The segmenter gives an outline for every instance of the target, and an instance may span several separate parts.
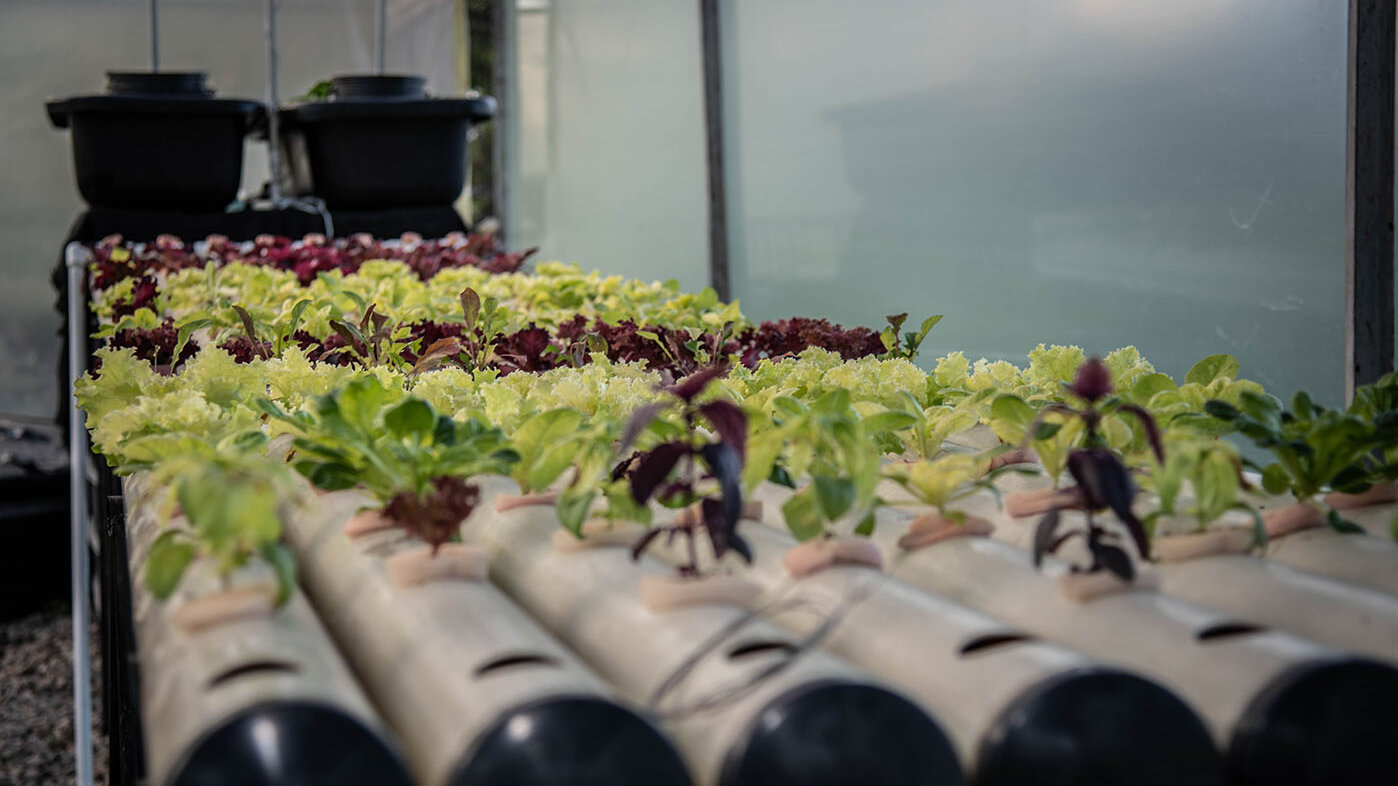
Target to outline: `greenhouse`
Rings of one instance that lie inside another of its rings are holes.
[[[0,522],[11,543],[0,579],[0,784],[577,786],[1369,786],[1398,780],[1398,382],[1395,366],[1395,8],[1391,0],[725,2],[721,0],[21,0],[0,4],[5,233]]]

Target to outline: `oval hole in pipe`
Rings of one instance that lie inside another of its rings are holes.
[[[776,640],[753,640],[736,645],[727,652],[727,657],[732,661],[759,654],[771,652],[778,652],[790,656],[797,652],[797,647],[788,641]]]
[[[962,645],[959,650],[960,656],[967,656],[982,653],[1016,643],[1031,641],[1035,638],[1021,632],[1005,631],[985,634],[973,637]]]
[[[245,663],[227,670],[213,677],[208,684],[207,689],[212,690],[224,684],[242,677],[257,674],[280,673],[294,674],[299,671],[299,667],[295,664],[289,662],[268,660]]]
[[[535,653],[512,653],[487,661],[475,669],[475,676],[479,677],[501,670],[524,666],[537,666],[558,667],[558,663],[555,659],[546,655]]]
[[[1262,627],[1248,623],[1233,621],[1226,621],[1207,626],[1196,632],[1195,636],[1198,641],[1205,643],[1263,631]]]

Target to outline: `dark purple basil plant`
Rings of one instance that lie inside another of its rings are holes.
[[[698,372],[665,389],[672,398],[639,408],[628,422],[618,450],[624,456],[641,433],[652,426],[666,410],[678,409],[684,424],[683,430],[651,449],[632,456],[621,469],[629,484],[633,502],[643,506],[654,500],[667,507],[683,511],[675,522],[654,527],[634,545],[632,555],[637,559],[662,533],[672,540],[679,535],[687,538],[689,561],[678,568],[681,576],[699,576],[696,537],[706,536],[717,559],[732,551],[750,564],[752,555],[749,545],[736,530],[743,508],[741,477],[746,448],[747,416],[739,406],[722,398],[700,403],[696,400],[709,384],[726,373],[725,366],[714,366]],[[718,495],[700,493],[699,484],[707,475],[718,482]],[[701,418],[713,430],[712,438],[700,430]],[[695,509],[699,515],[685,515]]]
[[[1131,509],[1136,487],[1129,470],[1115,451],[1108,447],[1100,431],[1105,405],[1110,401],[1115,410],[1129,412],[1140,420],[1152,449],[1163,464],[1163,449],[1157,427],[1151,415],[1141,407],[1111,400],[1112,384],[1108,368],[1100,358],[1092,357],[1080,366],[1072,383],[1065,390],[1085,403],[1078,409],[1059,403],[1048,404],[1028,430],[1029,435],[1039,433],[1044,414],[1056,412],[1080,419],[1086,428],[1082,446],[1071,451],[1067,460],[1067,468],[1076,483],[1076,501],[1046,512],[1036,527],[1033,545],[1034,564],[1039,567],[1044,556],[1055,552],[1074,537],[1083,537],[1092,561],[1087,567],[1073,566],[1073,572],[1108,571],[1125,581],[1131,581],[1136,573],[1131,556],[1120,544],[1120,534],[1100,525],[1099,515],[1108,510],[1123,524],[1143,559],[1149,559],[1149,542],[1144,526]],[[1080,509],[1086,514],[1086,528],[1059,533],[1064,509]]]

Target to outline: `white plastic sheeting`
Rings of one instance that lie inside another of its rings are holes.
[[[924,347],[924,363],[952,348],[1020,361],[1038,342],[1078,344],[1095,353],[1134,343],[1163,370],[1178,376],[1204,354],[1237,354],[1244,374],[1283,394],[1305,387],[1330,404],[1343,394],[1346,3],[1341,0],[1178,0],[1164,4],[1121,0],[899,0],[857,3],[828,0],[723,1],[720,8],[732,293],[755,319],[804,314],[875,326],[890,312],[947,315]],[[693,0],[646,3],[646,15],[621,16],[612,2],[515,0],[520,121],[517,132],[515,224],[556,254],[607,270],[706,280],[703,236],[690,223],[705,221],[698,10]],[[644,231],[668,231],[669,241],[657,248]]]
[[[1197,358],[1220,351],[1238,355],[1244,374],[1285,396],[1302,387],[1332,404],[1343,392],[1346,3],[1335,0],[1187,0],[1151,4],[1112,0],[946,0],[857,4],[816,2],[724,3],[731,198],[736,200],[733,281],[751,316],[768,317],[806,308],[847,321],[880,321],[884,312],[946,313],[926,348],[935,354],[950,348],[1020,361],[1037,342],[1073,343],[1098,353],[1134,343],[1165,372],[1180,376]]]
[[[67,134],[50,128],[42,103],[47,98],[102,91],[107,70],[150,68],[147,0],[0,0],[0,172],[4,172],[0,198],[0,342],[0,410],[43,415],[55,414],[59,317],[49,279],[68,227],[83,206],[76,189]],[[264,43],[264,3],[247,0],[160,0],[160,63],[162,70],[204,70],[220,96],[263,99],[266,93],[266,51]],[[300,95],[318,81],[337,73],[373,71],[376,52],[377,0],[278,0],[280,94],[284,100]],[[466,31],[459,30],[456,0],[389,0],[387,71],[424,73],[434,94],[457,94],[465,89],[457,74],[457,48]],[[255,193],[267,179],[265,145],[248,143],[242,188]]]
[[[676,279],[692,291],[708,284],[707,202],[698,5],[692,0],[518,0],[510,36],[515,54],[511,95],[499,97],[511,121],[512,147],[504,175],[511,195],[505,211],[510,246],[541,246],[540,258],[580,262],[584,267],[651,279]]]

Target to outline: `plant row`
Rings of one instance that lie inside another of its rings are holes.
[[[127,280],[157,279],[179,270],[234,264],[260,266],[293,273],[304,286],[325,272],[355,273],[366,260],[398,260],[424,281],[442,270],[469,266],[493,273],[515,272],[535,251],[506,252],[493,234],[452,233],[440,239],[425,239],[415,233],[406,233],[395,241],[383,241],[362,233],[338,240],[313,233],[296,242],[286,236],[262,235],[250,242],[234,242],[221,235],[212,235],[190,246],[174,235],[160,235],[154,243],[128,243],[119,235],[111,235],[93,246],[91,289],[99,293]]]
[[[916,350],[932,323],[884,346],[885,353],[853,357],[813,346],[744,363],[728,341],[691,356],[696,372],[677,381],[674,366],[611,355],[612,342],[575,347],[581,363],[512,363],[518,374],[502,374],[500,346],[443,335],[405,358],[376,300],[343,310],[355,362],[319,362],[286,334],[264,342],[246,307],[229,308],[256,350],[241,357],[215,345],[204,345],[166,374],[128,349],[99,349],[100,371],[78,384],[96,447],[121,473],[145,469],[168,481],[189,526],[166,533],[146,580],[168,593],[189,561],[202,554],[230,572],[256,557],[272,562],[290,580],[291,563],[280,550],[276,510],[296,497],[292,469],[323,490],[357,486],[370,491],[387,518],[433,546],[445,543],[476,502],[471,477],[491,473],[511,474],[526,493],[548,494],[564,525],[580,537],[587,519],[634,521],[687,538],[707,538],[717,553],[746,552],[739,528],[744,493],[769,480],[799,488],[781,512],[798,539],[871,532],[881,482],[891,480],[959,526],[957,502],[985,488],[997,472],[1044,472],[1059,490],[1048,502],[1035,555],[1053,551],[1075,536],[1086,542],[1093,559],[1078,569],[1132,577],[1135,560],[1149,555],[1153,521],[1163,515],[1188,514],[1202,527],[1248,505],[1242,457],[1218,435],[1237,430],[1276,457],[1261,470],[1266,492],[1287,493],[1321,511],[1326,491],[1358,492],[1394,477],[1393,379],[1362,390],[1348,411],[1325,409],[1299,393],[1287,407],[1237,375],[1237,362],[1226,356],[1204,358],[1179,383],[1156,370],[1131,347],[1094,360],[1075,347],[1038,347],[1023,367],[947,354],[926,374],[895,349]],[[456,297],[464,331],[492,336],[496,305],[465,288]],[[357,273],[323,276],[371,291],[417,279],[375,271],[368,262]],[[988,427],[999,443],[976,453],[947,440],[978,425]],[[284,433],[292,441],[288,458],[268,458],[267,446]],[[1086,527],[1064,528],[1063,510],[1087,511]],[[1331,526],[1349,528],[1337,510],[1327,509]],[[234,295],[257,308],[257,289]],[[1136,491],[1142,485],[1152,492],[1144,512]],[[168,281],[218,267],[176,272]],[[565,282],[600,279],[569,273]],[[249,495],[234,506],[228,493]],[[568,338],[555,330],[547,345]]]
[[[162,539],[173,567],[206,553],[228,572],[257,556],[290,571],[271,512],[287,500],[291,468],[322,490],[359,486],[370,490],[388,518],[435,546],[447,540],[474,503],[470,478],[483,473],[511,474],[527,494],[551,492],[563,524],[579,537],[588,518],[634,521],[742,554],[742,497],[769,480],[799,489],[781,510],[797,538],[870,533],[880,506],[879,484],[890,480],[955,526],[965,522],[956,505],[1006,471],[1044,473],[1054,482],[1035,543],[1036,558],[1080,537],[1092,555],[1083,572],[1107,571],[1129,581],[1135,560],[1148,556],[1156,520],[1186,515],[1201,529],[1240,510],[1253,518],[1258,541],[1267,533],[1248,500],[1243,458],[1221,435],[1236,431],[1275,457],[1260,471],[1265,492],[1293,496],[1343,531],[1355,528],[1319,500],[1329,491],[1356,493],[1398,477],[1393,379],[1362,389],[1348,411],[1326,409],[1298,393],[1287,407],[1238,375],[1237,361],[1223,354],[1203,359],[1178,383],[1128,347],[1097,361],[1075,347],[1039,346],[1023,366],[947,353],[926,373],[911,362],[937,318],[901,335],[902,314],[881,333],[800,318],[752,326],[709,291],[692,297],[671,284],[645,284],[547,263],[534,274],[488,272],[482,265],[438,265],[433,276],[410,275],[412,247],[480,251],[490,243],[469,237],[387,246],[362,237],[333,243],[312,237],[296,245],[267,239],[239,246],[215,239],[198,255],[171,239],[133,251],[116,242],[98,246],[93,307],[107,322],[96,335],[111,341],[77,389],[98,449],[122,473],[145,468],[168,480],[191,527]],[[291,260],[328,251],[351,262],[304,281]],[[125,283],[155,279],[160,281],[143,305],[117,318]],[[978,452],[947,440],[980,425],[996,437]],[[288,459],[264,459],[269,442],[286,433],[293,440]],[[111,279],[108,263],[144,259],[135,274]],[[1086,511],[1086,527],[1064,527],[1063,510]],[[251,494],[247,504],[218,503],[217,491]],[[151,580],[172,588],[173,568]],[[1137,487],[1152,491],[1143,511]]]

